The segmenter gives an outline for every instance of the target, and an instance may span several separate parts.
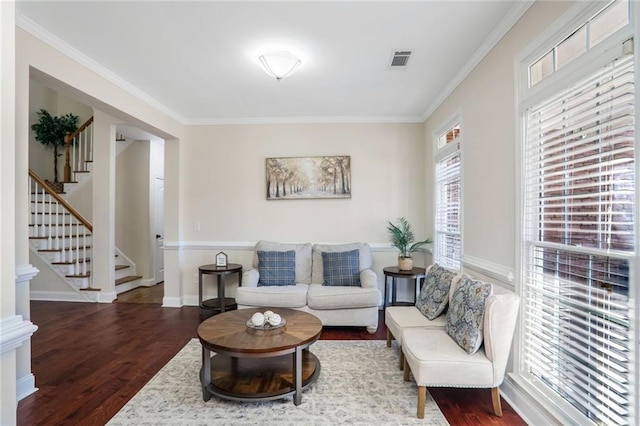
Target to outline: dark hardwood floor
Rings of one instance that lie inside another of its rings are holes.
[[[196,337],[196,329],[200,321],[198,307],[164,308],[156,304],[113,303],[107,304],[52,302],[35,302],[31,303],[31,321],[39,327],[32,340],[32,368],[39,391],[25,398],[18,404],[18,425],[104,425],[134,395],[192,338]],[[503,418],[493,416],[490,391],[485,389],[467,389],[429,388],[430,392],[450,423],[454,425],[525,425],[522,420],[503,400]],[[364,328],[324,327],[321,338],[329,340],[375,339],[384,340],[387,336],[381,314],[379,331],[373,335],[368,334]]]

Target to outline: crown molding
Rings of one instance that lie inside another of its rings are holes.
[[[165,240],[164,246],[165,250],[209,250],[213,249],[226,250],[252,251],[255,249],[256,241],[235,241],[231,242],[219,241],[169,241]],[[397,249],[386,243],[368,243],[372,252],[397,252]],[[349,244],[344,242],[315,242],[312,244],[323,244],[330,245]],[[298,244],[301,242],[282,242],[284,243]]]
[[[397,117],[375,116],[328,116],[326,117],[318,116],[316,117],[258,117],[218,119],[186,119],[183,124],[188,125],[249,125],[272,124],[343,124],[396,123],[424,123],[424,118],[416,116]]]
[[[70,58],[86,68],[144,102],[175,120],[184,125],[185,119],[175,112],[108,69],[79,51],[70,45],[54,35],[24,15],[16,16],[16,25],[27,32]]]
[[[440,93],[422,115],[422,122],[426,121],[429,117],[452,93],[484,58],[497,44],[533,4],[536,0],[527,0],[523,1],[517,1],[500,23],[485,40],[482,45],[478,48],[465,65],[458,73]]]

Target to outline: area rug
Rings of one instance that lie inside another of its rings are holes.
[[[398,347],[387,348],[385,341],[336,341],[320,340],[311,346],[311,351],[319,358],[322,367],[320,377],[302,393],[302,403],[298,406],[293,405],[292,396],[274,401],[237,403],[212,397],[208,402],[203,402],[198,370],[201,366],[201,345],[197,339],[193,339],[112,418],[108,425],[296,425],[335,425],[340,424],[365,425],[413,425],[449,425],[429,393],[427,397],[424,419],[416,419],[417,389],[414,381],[403,382],[403,373],[398,367]]]

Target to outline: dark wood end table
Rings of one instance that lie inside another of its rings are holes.
[[[206,402],[213,396],[239,401],[253,401],[278,399],[292,395],[295,406],[300,404],[303,390],[318,379],[321,368],[320,360],[307,349],[321,336],[322,324],[318,318],[308,313],[296,310],[283,308],[252,308],[225,312],[207,319],[200,324],[197,331],[203,350],[200,376],[203,392],[203,398]],[[283,327],[268,330],[258,330],[247,327],[246,323],[254,313],[272,310],[287,321]]]
[[[228,310],[236,309],[237,305],[235,299],[225,297],[225,276],[232,274],[238,274],[238,283],[241,284],[242,274],[242,265],[231,263],[224,267],[219,267],[213,264],[199,266],[199,278],[198,282],[200,315],[201,319],[208,313],[222,313]],[[205,300],[203,300],[203,275],[213,275],[217,277],[217,297]]]
[[[391,278],[391,306],[400,305],[409,305],[407,306],[415,305],[419,293],[426,277],[426,268],[415,267],[410,270],[401,270],[396,266],[392,267],[385,267],[383,270],[385,277],[385,286],[384,305],[385,309],[389,304],[387,287],[388,289],[389,278]],[[397,302],[396,298],[397,282],[398,277],[414,281],[414,298],[413,302]]]

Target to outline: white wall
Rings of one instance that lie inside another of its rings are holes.
[[[432,170],[433,158],[433,133],[456,113],[460,111],[462,118],[463,145],[462,149],[463,201],[463,258],[470,257],[495,265],[497,269],[514,271],[516,251],[515,242],[516,235],[515,222],[516,204],[515,191],[515,147],[516,141],[515,126],[514,57],[536,36],[573,3],[567,2],[536,2],[520,20],[429,118],[423,126],[427,143],[426,169]]]
[[[246,268],[250,267],[252,257],[249,245],[261,239],[277,241],[338,243],[361,241],[388,248],[387,221],[403,216],[413,222],[417,236],[429,235],[424,227],[424,144],[421,124],[293,124],[277,125],[190,126],[185,129],[186,142],[181,145],[180,206],[182,210],[182,243],[184,294],[186,303],[191,303],[197,295],[195,280],[198,264],[211,263],[220,246],[246,246],[246,250],[227,250],[231,262],[242,263]],[[265,161],[266,157],[297,157],[327,155],[351,155],[352,199],[285,200],[266,200]],[[382,267],[396,264],[397,253],[387,250],[375,253],[374,262],[382,283]],[[194,229],[194,222],[200,222],[200,231]],[[416,263],[425,263],[421,258]]]

